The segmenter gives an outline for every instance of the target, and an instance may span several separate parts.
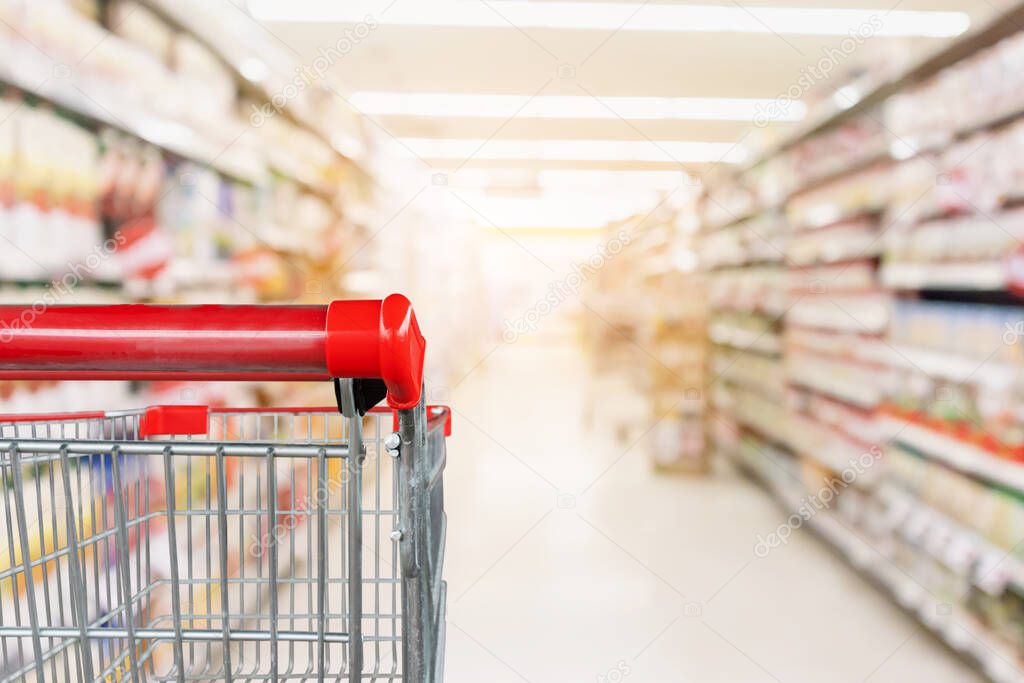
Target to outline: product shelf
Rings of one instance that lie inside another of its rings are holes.
[[[999,457],[998,455],[980,447],[914,422],[902,420],[890,414],[882,417],[883,424],[893,433],[895,442],[905,446],[927,457],[940,461],[957,470],[996,485],[1012,489],[1024,496],[1024,464]]]
[[[1024,589],[1024,562],[1013,553],[1013,549],[997,546],[966,526],[919,500],[914,496],[893,486],[887,486],[879,490],[878,495],[888,506],[887,521],[891,528],[907,541],[923,549],[949,569],[985,592],[997,595],[1002,593],[1010,583]]]
[[[1024,52],[1024,1],[996,8],[990,18],[894,75],[880,77],[854,106],[813,118],[739,169],[713,174],[697,201],[701,263],[712,286],[710,337],[723,355],[731,336],[715,323],[745,327],[732,308],[754,310],[769,299],[784,314],[770,330],[779,337],[776,358],[784,367],[782,398],[770,406],[772,373],[713,355],[723,386],[714,394],[716,415],[707,431],[728,420],[736,427],[714,438],[715,450],[749,466],[760,463],[762,482],[789,512],[800,507],[811,488],[865,452],[878,453],[880,465],[839,494],[836,510],[814,516],[806,525],[949,646],[998,683],[1024,682],[1024,642],[1018,637],[1021,590],[1003,592],[1007,583],[1024,590],[1024,562],[1010,550],[1024,531],[1024,461],[1020,430],[1024,367],[1019,345],[1024,327],[1019,270],[1024,211],[1018,213],[1020,164],[1014,154],[1024,137],[1024,105],[1009,73]],[[875,548],[876,516],[885,489],[905,474],[907,502]],[[775,469],[747,449],[740,435],[783,446],[792,456],[791,482],[779,482]],[[775,272],[753,257],[745,226],[771,225],[770,243],[785,252]],[[973,602],[934,599],[947,585],[932,563],[989,595]],[[946,109],[947,96],[978,83],[977,95]],[[927,555],[920,577],[898,563],[913,564],[915,553]],[[938,582],[937,592],[920,588],[925,579]]]
[[[717,414],[713,419],[725,420],[754,433],[771,443],[788,451],[792,450],[785,419],[777,404],[770,401],[755,393],[740,389],[734,392],[743,402],[735,401],[731,406],[728,401],[720,400],[720,391],[714,392],[713,401],[714,409]]]
[[[789,365],[788,380],[793,385],[820,393],[826,396],[862,409],[869,409],[878,405],[883,396],[882,391],[865,378],[853,378],[848,376],[840,380],[826,373],[843,370],[846,366],[842,363],[820,359],[804,361],[801,367]]]
[[[189,35],[217,56],[232,73],[241,91],[250,95],[261,104],[271,102],[273,98],[262,79],[246,76],[246,64],[222,47],[223,37],[212,34],[209,27],[197,22],[198,17],[191,11],[187,3],[177,2],[169,0],[136,0],[173,28]],[[317,139],[345,162],[355,165],[361,172],[366,173],[357,160],[362,156],[362,149],[348,149],[338,140],[333,140],[326,135],[320,127],[309,121],[307,116],[289,100],[278,110],[292,124],[301,128]]]
[[[778,334],[769,332],[759,332],[722,324],[713,324],[710,329],[710,338],[713,343],[742,351],[750,351],[770,356],[779,356],[782,352],[782,339]]]
[[[879,166],[904,162],[923,156],[938,154],[954,144],[982,132],[1000,128],[1016,121],[1024,116],[1024,105],[1014,105],[994,114],[988,115],[961,127],[950,133],[945,139],[935,142],[919,144],[915,141],[902,136],[879,144],[873,149],[853,159],[837,162],[834,167],[803,181],[796,187],[787,192],[782,205],[796,197],[848,176]]]
[[[828,510],[806,518],[803,525],[842,558],[866,580],[889,597],[910,616],[927,628],[930,633],[986,675],[994,683],[1024,683],[1024,675],[1013,662],[1018,661],[1017,653],[960,607],[942,603],[924,590],[917,580],[895,565],[890,554],[882,552],[852,530]],[[726,449],[725,453],[757,484],[764,489],[787,515],[792,514],[805,504],[801,491],[782,487],[767,477],[761,469],[753,467]]]
[[[260,148],[238,142],[250,128],[247,122],[237,121],[238,130],[231,131],[227,139],[214,139],[192,124],[164,117],[151,111],[127,107],[125,102],[112,99],[106,91],[97,89],[93,81],[77,77],[73,68],[66,77],[44,77],[58,67],[36,57],[36,68],[27,69],[23,63],[32,56],[23,50],[17,60],[0,60],[0,82],[50,104],[93,128],[113,128],[179,157],[197,162],[233,179],[256,186],[265,186],[269,181],[272,173],[285,178],[335,206],[337,199],[331,184],[315,177],[303,166],[297,165],[289,155],[279,153],[273,146]],[[171,13],[180,13],[180,9],[165,10],[154,0],[142,4],[173,26],[179,28],[209,48],[210,52],[224,58],[216,47],[190,29],[182,26]],[[349,164],[368,177],[353,161],[339,152],[313,127],[291,115],[287,121],[316,139],[338,156],[338,164]],[[254,86],[238,72],[237,65],[224,61],[235,75],[241,92],[246,92]],[[0,54],[13,54],[19,47],[13,43],[23,39],[3,36]],[[271,97],[264,92],[264,101]]]
[[[1009,287],[1009,272],[1004,260],[990,261],[914,263],[910,262],[887,261],[881,266],[880,273],[882,283],[895,290],[927,290],[931,289],[961,291],[1003,291]]]
[[[800,127],[777,144],[760,154],[739,169],[738,175],[743,175],[802,143],[866,111],[911,85],[926,79],[1017,32],[1024,23],[1024,3],[1016,2],[999,11],[980,27],[970,30],[958,38],[927,54],[901,73],[890,79],[883,80],[859,98],[853,106],[836,109]]]
[[[34,83],[10,62],[0,60],[0,82],[32,95],[74,115],[94,127],[111,127],[183,158],[189,159],[210,167],[231,178],[258,185],[266,182],[267,174],[265,166],[244,154],[229,148],[225,150],[218,149],[216,144],[203,138],[199,132],[186,125],[141,112],[130,112],[114,103],[102,103],[72,80],[47,79]]]
[[[878,363],[906,370],[915,370],[929,377],[943,380],[957,384],[969,382],[989,387],[1004,387],[1021,375],[1021,367],[991,359],[979,358],[970,358],[960,355],[897,344],[878,343],[865,349],[870,358]]]
[[[788,418],[789,442],[795,453],[800,456],[815,461],[831,473],[839,475],[855,466],[859,458],[866,453],[871,454],[871,445],[859,442],[844,432],[821,422],[814,417],[798,413],[791,413]],[[870,488],[879,478],[878,473],[870,471],[859,475],[853,480],[852,485]]]

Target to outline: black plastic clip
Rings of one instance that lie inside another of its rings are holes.
[[[346,417],[352,417],[357,414],[363,416],[387,396],[387,388],[385,382],[380,379],[367,379],[363,378],[347,379],[334,378],[335,395],[339,412]]]

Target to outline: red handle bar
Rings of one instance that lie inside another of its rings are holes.
[[[0,306],[0,379],[279,380],[324,380],[336,377],[383,379],[387,386],[389,406],[403,410],[415,406],[420,400],[425,343],[410,303],[404,296],[393,294],[382,300],[333,301],[329,306],[173,306],[151,305],[74,306]]]

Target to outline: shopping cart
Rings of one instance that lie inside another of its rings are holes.
[[[451,416],[446,408],[425,406],[421,396],[424,342],[408,300],[394,294],[382,301],[343,301],[324,306],[74,306],[39,309],[0,306],[0,379],[334,380],[339,407],[300,409],[212,409],[202,406],[159,406],[136,411],[0,416],[0,681],[391,681],[442,681],[446,584],[441,578],[445,529],[441,481]]]

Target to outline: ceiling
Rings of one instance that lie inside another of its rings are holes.
[[[375,27],[332,67],[329,76],[344,97],[361,90],[437,93],[536,95],[774,98],[782,97],[831,48],[838,48],[846,36],[779,35],[772,33],[678,33],[622,30],[614,31],[505,27],[438,27],[398,26],[375,21]],[[698,141],[751,144],[762,131],[746,121],[669,120],[481,118],[374,115],[372,129],[386,137],[417,138]],[[967,12],[974,23],[994,11],[988,0],[836,0],[828,3],[809,0],[745,0],[745,7],[858,8],[888,10],[952,10]],[[310,64],[323,47],[335,44],[352,24],[273,22],[266,27]],[[619,161],[493,161],[483,154],[461,161],[427,159],[434,168],[499,167],[647,169],[672,168],[672,163]],[[839,72],[866,61],[893,61],[946,39],[870,37],[839,62]],[[380,1],[384,18],[390,0]],[[719,2],[726,7],[741,7],[737,2]],[[402,4],[427,0],[393,0]]]

